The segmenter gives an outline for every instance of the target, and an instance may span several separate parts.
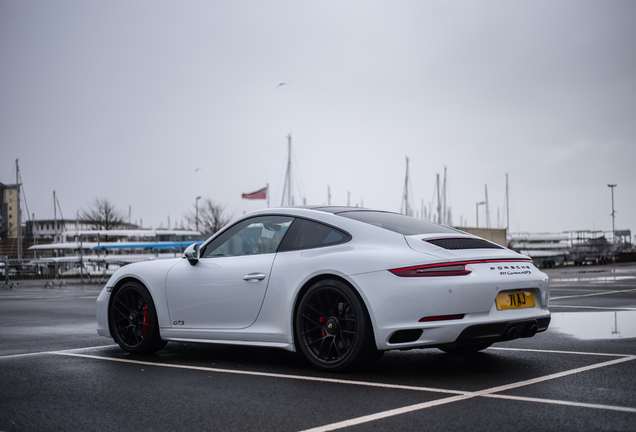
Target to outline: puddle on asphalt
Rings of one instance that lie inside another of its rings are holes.
[[[624,269],[607,269],[589,270],[585,270],[579,271],[576,273],[630,273],[634,272],[634,268],[626,268]]]
[[[25,336],[23,335],[45,336],[71,334],[75,335],[84,334],[96,334],[97,324],[88,322],[90,323],[75,324],[52,326],[42,326],[38,325],[15,327],[0,327],[0,335],[18,335]]]
[[[631,338],[636,337],[636,311],[615,311],[613,312],[584,312],[562,313],[552,313],[552,319],[549,328],[552,331],[568,334],[580,339],[590,340],[593,339],[608,339]]]
[[[604,277],[581,277],[571,278],[573,277],[567,278],[551,278],[550,280],[554,282],[578,282],[601,283],[609,283],[624,280],[631,279],[635,279],[636,276],[606,276]]]

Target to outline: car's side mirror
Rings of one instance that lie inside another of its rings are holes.
[[[197,243],[195,243],[190,245],[185,249],[184,254],[184,259],[185,257],[192,266],[193,266],[197,264],[200,256],[200,245]]]

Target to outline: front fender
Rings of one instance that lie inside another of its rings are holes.
[[[145,286],[148,290],[153,300],[156,309],[159,327],[171,327],[166,295],[166,277],[170,269],[175,265],[180,262],[180,258],[176,259],[171,259],[148,261],[130,264],[121,268],[115,272],[106,284],[104,291],[112,292],[116,287],[127,280],[136,280]],[[98,314],[100,313],[99,304],[100,299],[98,297]]]

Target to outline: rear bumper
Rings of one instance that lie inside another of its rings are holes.
[[[471,274],[463,276],[409,278],[396,277],[388,271],[356,275],[355,282],[366,289],[362,292],[372,320],[377,348],[381,350],[435,347],[451,344],[484,344],[531,336],[547,329],[550,321],[549,303],[549,278],[529,263],[524,265],[523,271],[507,272],[499,271],[498,265],[478,264],[470,266]],[[533,292],[536,306],[516,309],[498,310],[495,301],[497,294],[518,291]],[[422,322],[421,318],[448,315],[462,315],[459,319]]]
[[[547,331],[551,318],[549,317],[536,319],[494,323],[475,325],[467,327],[454,342],[459,343],[476,343],[487,342],[491,343],[515,339],[521,337],[532,337],[538,332]]]

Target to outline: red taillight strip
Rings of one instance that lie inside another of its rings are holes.
[[[464,319],[462,318],[466,315],[464,314],[454,314],[456,315],[435,316],[424,317],[419,320],[419,322],[444,321],[445,320],[453,320]]]
[[[445,269],[443,268],[463,266],[470,264],[492,263],[509,262],[526,262],[531,263],[533,260],[520,258],[510,258],[506,259],[495,259],[473,260],[453,262],[439,263],[388,270],[396,276],[405,277],[417,277],[440,276],[460,276],[469,274],[472,272],[464,268],[458,269]]]

